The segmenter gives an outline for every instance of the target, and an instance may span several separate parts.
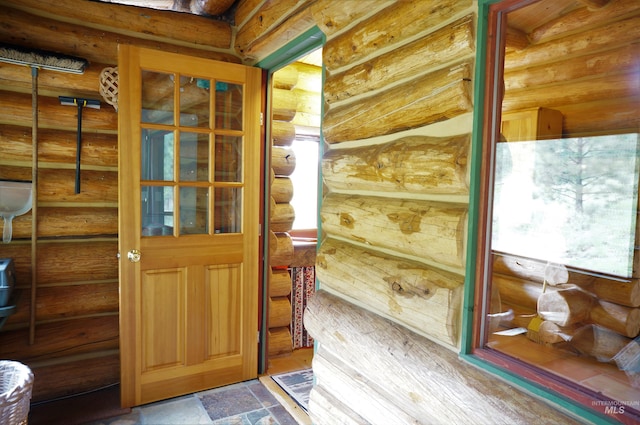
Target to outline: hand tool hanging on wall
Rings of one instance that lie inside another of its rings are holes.
[[[100,100],[71,97],[59,96],[59,99],[62,105],[73,105],[77,106],[77,142],[76,163],[75,186],[75,192],[76,194],[80,193],[80,166],[82,137],[81,133],[82,127],[82,112],[84,107],[87,107],[95,109],[100,109]]]
[[[31,67],[32,83],[32,212],[31,218],[32,222],[31,239],[31,290],[29,332],[29,344],[33,345],[35,341],[37,275],[37,206],[38,142],[38,77],[39,69],[43,69],[76,74],[83,74],[89,62],[85,59],[41,50],[33,50],[18,46],[0,43],[0,61],[13,64]]]

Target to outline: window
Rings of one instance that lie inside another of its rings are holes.
[[[639,146],[637,103],[639,96],[637,59],[623,59],[639,38],[627,29],[640,25],[640,6],[634,3],[610,15],[605,8],[588,8],[585,3],[566,0],[509,0],[494,2],[486,1],[488,42],[484,109],[478,211],[478,242],[475,275],[474,333],[471,351],[474,357],[497,367],[518,381],[543,386],[549,398],[576,406],[596,418],[608,417],[623,423],[639,423],[640,415],[640,259],[638,252],[638,219]],[[596,38],[607,33],[608,41],[596,46]]]
[[[293,196],[291,203],[295,211],[295,217],[292,230],[304,230],[317,229],[317,197],[319,157],[319,137],[306,137],[304,138],[296,138],[291,147],[296,155],[296,167],[290,177],[293,183]]]

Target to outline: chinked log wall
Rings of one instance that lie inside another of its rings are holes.
[[[270,230],[271,234],[269,247],[271,255],[269,259],[271,272],[268,282],[269,293],[268,314],[268,355],[273,356],[290,354],[293,348],[290,328],[291,322],[291,303],[289,298],[292,288],[291,277],[288,269],[293,260],[294,251],[293,242],[288,233],[292,228],[296,213],[290,202],[293,196],[293,186],[290,176],[294,171],[296,166],[295,152],[289,148],[295,139],[295,127],[292,121],[297,111],[297,98],[293,90],[298,82],[298,70],[291,66],[274,73],[272,92],[272,132],[271,163],[272,167],[270,217]]]
[[[124,43],[236,63],[241,61],[232,51],[231,27],[227,24],[187,14],[146,10],[143,17],[136,8],[75,0],[65,0],[49,4],[37,1],[9,1],[0,5],[0,41],[85,58],[91,63],[83,76],[44,70],[39,71],[37,236],[31,234],[31,212],[15,219],[12,243],[0,245],[0,257],[13,258],[16,266],[18,305],[16,313],[10,317],[0,333],[0,357],[23,361],[33,369],[36,376],[33,392],[33,401],[46,400],[114,384],[119,381],[118,265],[117,254],[118,219],[117,166],[117,112],[104,101],[100,110],[86,108],[83,112],[82,133],[81,193],[74,194],[75,153],[77,124],[75,107],[60,105],[58,95],[99,99],[99,74],[104,67],[117,65],[117,44]],[[31,72],[27,67],[0,63],[0,179],[31,180],[32,149]],[[34,343],[30,344],[31,236],[37,239],[36,302]]]
[[[252,64],[289,42],[292,33],[299,34],[316,24],[328,37],[322,53],[326,65],[324,135],[330,148],[323,159],[323,172],[327,191],[321,214],[324,237],[315,266],[322,290],[313,298],[304,320],[309,331],[320,343],[314,365],[316,384],[311,394],[310,410],[313,423],[399,423],[448,422],[481,422],[494,417],[512,423],[542,420],[570,423],[567,418],[524,394],[514,397],[513,389],[459,362],[454,351],[458,348],[468,200],[468,165],[471,125],[471,80],[475,47],[475,2],[469,1],[370,2],[245,0],[238,3],[236,49]],[[484,400],[485,394],[508,395],[509,407]],[[442,391],[463,394],[459,402],[442,396]],[[412,245],[437,238],[437,246]],[[472,399],[473,408],[460,408]],[[418,377],[403,381],[394,377]],[[411,356],[412,362],[396,361]],[[387,382],[399,382],[388,389]],[[449,378],[435,378],[441,373]]]
[[[293,62],[273,74],[272,98],[271,159],[272,170],[270,214],[270,243],[270,260],[271,272],[268,284],[270,298],[268,320],[269,337],[268,346],[268,355],[275,356],[290,354],[293,349],[291,329],[292,317],[292,309],[289,297],[292,289],[291,275],[288,269],[293,266],[302,250],[296,246],[288,232],[292,229],[296,212],[290,203],[294,194],[291,174],[295,171],[296,163],[295,152],[290,148],[297,135],[297,126],[319,127],[320,123],[321,95],[318,87],[313,87],[313,82],[318,80],[321,75],[321,68],[300,62]],[[289,284],[287,291],[284,285],[287,280]]]

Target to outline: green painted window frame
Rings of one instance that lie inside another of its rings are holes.
[[[513,370],[508,363],[488,360],[477,355],[474,351],[483,349],[476,346],[475,330],[477,325],[477,309],[483,307],[478,304],[476,283],[480,281],[476,268],[477,260],[482,261],[487,259],[478,259],[481,244],[487,243],[480,234],[482,230],[482,220],[486,220],[482,207],[483,186],[482,175],[483,160],[486,146],[491,140],[485,141],[485,134],[492,126],[495,133],[495,110],[488,110],[489,101],[491,109],[495,109],[493,100],[498,96],[501,85],[497,84],[497,78],[501,76],[495,56],[489,49],[500,49],[500,37],[496,37],[490,27],[490,10],[492,5],[502,4],[508,6],[527,1],[531,3],[538,0],[478,0],[477,37],[474,96],[470,181],[469,216],[468,223],[469,233],[467,249],[463,305],[462,330],[460,353],[461,359],[492,374],[498,379],[509,382],[527,393],[552,403],[555,407],[571,416],[597,424],[615,424],[619,422],[584,406],[556,391],[535,382],[519,371]]]

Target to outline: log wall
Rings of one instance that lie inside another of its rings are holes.
[[[315,266],[321,289],[306,325],[319,346],[314,366],[317,382],[311,394],[311,415],[314,423],[408,423],[483,422],[489,417],[507,423],[542,421],[570,423],[569,419],[509,387],[500,388],[482,375],[474,376],[452,354],[459,348],[460,297],[466,262],[466,212],[469,198],[468,157],[470,151],[472,99],[473,76],[475,47],[475,1],[341,2],[317,1],[306,10],[287,11],[295,27],[308,29],[310,19],[328,36],[323,55],[327,73],[324,91],[325,107],[323,130],[328,149],[322,164],[326,191],[321,212],[323,239]],[[608,60],[629,65],[613,72],[616,76],[601,89],[582,82],[567,92],[553,89],[551,81],[541,91],[531,86],[505,96],[505,113],[536,105],[559,109],[565,117],[564,133],[570,135],[593,131],[585,126],[608,128],[618,114],[616,129],[637,129],[637,119],[622,113],[602,95],[612,89],[620,94],[625,82],[637,83],[629,54],[635,48],[609,37],[618,54]],[[240,25],[237,47],[255,62],[276,49],[278,36],[286,31],[270,13],[269,3],[248,2],[257,12],[247,14],[248,32]],[[587,20],[590,26],[571,25],[567,33],[581,33],[584,54],[589,50],[588,33],[598,26],[584,7],[571,17],[576,23]],[[541,76],[551,61],[555,71],[544,76],[562,76],[555,84],[568,82],[563,52],[534,65]],[[528,65],[511,62],[507,64],[506,87],[536,75]],[[594,67],[600,69],[593,80],[605,84],[607,70],[584,55],[575,67],[592,76]],[[457,376],[450,382],[439,382],[434,374],[412,381],[423,370],[436,373],[439,367]],[[524,46],[531,40],[511,32],[509,44]],[[481,398],[482,408],[459,409],[475,397]],[[424,348],[426,355],[411,365],[406,360]],[[564,20],[558,20],[548,34],[563,28]],[[563,40],[549,38],[562,52]],[[459,402],[449,401],[452,394],[464,394]],[[611,8],[621,17],[625,14],[615,3]],[[637,103],[637,98],[628,98],[626,106]],[[574,97],[581,88],[579,103]],[[264,24],[259,32],[256,20]],[[406,388],[419,390],[407,394]],[[454,387],[464,381],[459,391]]]
[[[119,363],[118,236],[118,153],[117,112],[100,98],[99,75],[106,66],[117,66],[117,44],[125,43],[237,63],[242,60],[233,52],[231,25],[183,13],[148,11],[144,17],[137,8],[76,0],[65,0],[51,4],[35,1],[8,1],[0,4],[0,41],[85,58],[91,63],[83,75],[75,75],[40,69],[38,79],[38,181],[36,219],[36,234],[32,232],[33,211],[15,219],[12,243],[0,245],[0,258],[14,258],[17,281],[16,313],[9,317],[0,332],[0,358],[16,359],[29,365],[36,375],[32,401],[48,400],[118,383],[120,378]],[[32,180],[32,80],[30,67],[0,63],[0,179]],[[77,107],[60,105],[58,96],[83,97],[102,101],[100,110],[84,108],[82,122],[81,191],[77,195],[74,190],[77,122]],[[35,271],[32,267],[32,237],[35,242]],[[32,281],[36,290],[32,305]]]
[[[555,410],[464,365],[454,356],[459,346],[461,297],[467,237],[464,217],[469,195],[468,167],[474,100],[471,93],[475,52],[476,2],[471,0],[346,2],[329,0],[303,1],[240,0],[237,5],[234,27],[211,25],[211,21],[169,12],[154,14],[153,19],[134,13],[127,7],[75,0],[60,0],[51,6],[35,0],[5,0],[0,7],[0,40],[88,58],[92,64],[82,77],[43,71],[40,76],[41,129],[39,146],[42,189],[38,197],[37,235],[32,235],[30,213],[15,220],[14,241],[0,247],[0,257],[15,257],[20,296],[18,311],[0,332],[0,356],[26,361],[37,372],[34,400],[48,399],[114,383],[118,381],[117,226],[117,113],[103,103],[101,111],[87,110],[84,122],[82,193],[73,194],[75,109],[59,105],[57,95],[99,98],[96,80],[102,68],[116,64],[117,42],[254,65],[315,24],[328,36],[323,56],[327,72],[324,125],[328,151],[322,163],[327,191],[322,218],[328,225],[316,267],[323,291],[317,299],[309,327],[320,348],[315,368],[318,384],[312,392],[311,415],[315,423],[381,423],[393,423],[387,412],[396,412],[402,423],[419,423],[416,417],[431,418],[435,409],[441,422],[481,422],[494,417],[509,423],[525,423],[548,417],[548,423],[571,423]],[[609,60],[623,65],[590,72],[568,92],[550,90],[534,95],[545,106],[563,111],[566,136],[591,131],[590,122],[605,126],[617,120],[619,129],[637,129],[637,117],[619,113],[617,102],[604,100],[603,93],[637,72],[637,44],[623,42],[640,27],[627,22],[626,10],[635,0],[615,0],[604,10],[618,25],[601,27],[594,38]],[[0,178],[29,179],[31,150],[30,73],[26,68],[0,63]],[[563,80],[542,82],[549,89],[560,81],[569,81],[587,65],[605,63],[575,49],[525,66],[507,61],[505,105],[509,111],[528,107],[533,79],[552,76]],[[585,8],[572,15],[571,26],[560,20],[539,35],[562,47],[590,45],[589,32],[600,27]],[[38,238],[35,344],[29,345],[31,236]],[[294,248],[288,240],[271,233],[271,257],[286,263]],[[292,126],[276,124],[273,130],[273,144],[286,147]],[[272,276],[272,297],[287,296],[280,277]],[[412,245],[423,238],[447,242],[422,251]],[[578,103],[564,97],[593,87],[595,99],[581,93]],[[381,388],[395,376],[408,378],[390,390]],[[565,67],[562,60],[581,56],[582,65]],[[626,98],[626,110],[637,110],[638,98]],[[285,340],[291,336],[269,331],[270,341]],[[273,184],[273,193],[287,198],[287,189]],[[381,416],[368,416],[367,408],[378,405]],[[108,21],[96,20],[114,10],[121,11]],[[287,168],[282,156],[275,156],[272,164]],[[545,102],[543,93],[554,92],[554,98]],[[552,62],[556,73],[542,73]],[[566,45],[562,31],[574,39]],[[413,385],[421,391],[407,393]],[[66,226],[63,217],[74,217]]]
[[[271,275],[275,282],[269,281],[268,285],[276,284],[286,274],[289,278],[289,293],[275,297],[270,293],[269,313],[267,326],[270,334],[283,336],[279,338],[271,338],[268,342],[268,354],[273,357],[291,354],[294,345],[291,338],[292,312],[290,295],[292,284],[288,269],[297,262],[295,257],[296,245],[289,232],[293,229],[296,212],[291,202],[294,192],[291,176],[296,167],[295,151],[291,147],[301,128],[320,127],[321,92],[319,88],[309,82],[320,79],[322,71],[319,67],[299,62],[293,62],[273,74],[272,95],[272,107],[271,164],[272,176],[271,189],[270,230],[280,245],[276,245],[270,258]],[[285,247],[288,255],[280,250]],[[314,265],[312,261],[304,265]]]
[[[637,42],[640,35],[638,3],[633,0],[611,0],[606,7],[596,8],[580,7],[534,30],[529,36],[529,42],[517,48],[507,49],[504,67],[505,94],[503,104],[503,114],[533,107],[544,107],[560,111],[563,116],[563,137],[571,137],[639,131],[637,108],[640,100],[637,94],[640,90],[640,71],[637,58],[640,54],[640,47]]]

